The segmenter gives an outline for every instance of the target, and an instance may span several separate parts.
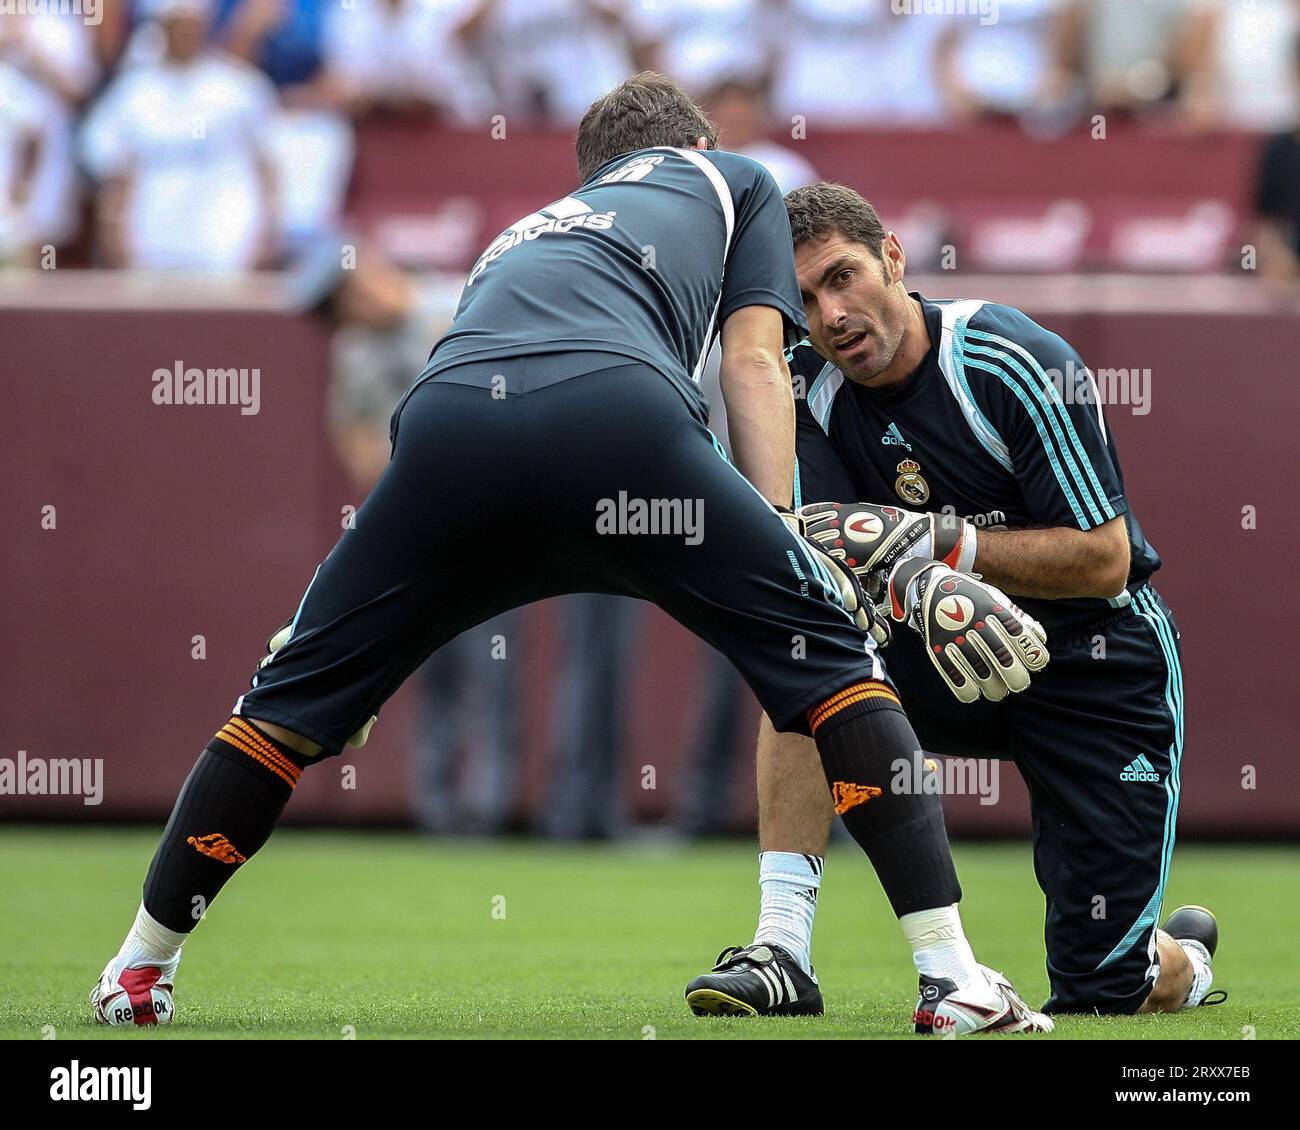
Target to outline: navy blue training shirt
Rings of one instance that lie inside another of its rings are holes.
[[[421,378],[459,379],[452,369],[463,362],[562,352],[601,353],[643,361],[675,384],[699,419],[707,421],[708,405],[697,384],[718,327],[737,309],[753,305],[772,306],[784,315],[788,342],[807,332],[794,265],[789,223],[781,194],[770,174],[754,160],[735,153],[655,147],[620,156],[597,169],[578,190],[522,218],[493,240],[471,269],[452,325],[437,344]]]
[[[1074,527],[1086,531],[1122,514],[1126,519],[1131,549],[1130,590],[1161,566],[1128,506],[1119,460],[1089,370],[1072,346],[1012,307],[974,300],[929,301],[914,293],[922,304],[932,347],[916,371],[897,387],[873,391],[847,379],[803,340],[787,354],[797,397],[796,505],[817,501],[895,504],[911,510],[955,513],[982,528]],[[1097,598],[1041,600],[1010,595],[1048,628],[1087,622],[1109,612],[1113,603]]]

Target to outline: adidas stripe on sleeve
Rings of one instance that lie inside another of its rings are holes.
[[[1044,525],[1072,525],[1085,531],[1106,523],[1128,510],[1093,376],[1077,353],[1065,341],[1011,307],[986,305],[964,325],[956,346],[967,374],[984,374],[983,392],[1032,516]]]

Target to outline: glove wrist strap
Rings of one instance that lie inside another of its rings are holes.
[[[971,573],[975,571],[975,564],[977,553],[977,528],[972,524],[966,522],[958,561],[954,567],[956,571],[963,573]]]
[[[947,512],[939,513],[933,512],[928,515],[931,537],[926,556],[959,572],[969,572],[973,570],[976,553],[977,537],[976,527],[970,522]]]
[[[888,584],[892,617],[895,621],[904,622],[911,614],[918,598],[918,581],[925,572],[933,568],[946,568],[939,563],[931,560],[911,558],[899,562],[892,571]]]

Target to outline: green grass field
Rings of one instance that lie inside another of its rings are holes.
[[[916,984],[907,952],[874,878],[852,844],[831,846],[813,953],[828,1005],[821,1020],[696,1020],[684,1008],[682,986],[725,946],[750,940],[757,897],[755,853],[748,845],[591,847],[433,841],[409,835],[281,831],[218,900],[186,949],[177,984],[178,1021],[170,1028],[130,1033],[93,1026],[85,995],[131,921],[157,832],[134,829],[0,829],[0,1037],[40,1039],[47,1025],[62,1039],[254,1038],[527,1037],[642,1039],[890,1038],[907,1035]],[[1230,993],[1228,1004],[1175,1016],[1060,1019],[1055,1038],[1241,1039],[1250,1026],[1258,1039],[1300,1037],[1300,989],[1294,976],[1294,945],[1300,934],[1300,869],[1295,848],[1189,847],[1177,855],[1165,910],[1185,901],[1205,902],[1219,914],[1222,936],[1215,983]],[[967,930],[982,960],[1003,969],[1034,1005],[1046,997],[1039,896],[1027,845],[958,845]]]

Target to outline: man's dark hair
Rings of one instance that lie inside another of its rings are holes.
[[[873,206],[857,192],[843,185],[829,182],[823,182],[793,190],[784,197],[795,247],[836,235],[851,241],[864,244],[877,259],[883,261],[884,228]]]
[[[631,77],[594,102],[584,116],[578,129],[576,145],[579,174],[584,182],[603,164],[623,154],[655,146],[692,147],[699,137],[706,137],[710,148],[716,147],[716,131],[705,115],[686,93],[669,78],[652,71],[645,71]]]

